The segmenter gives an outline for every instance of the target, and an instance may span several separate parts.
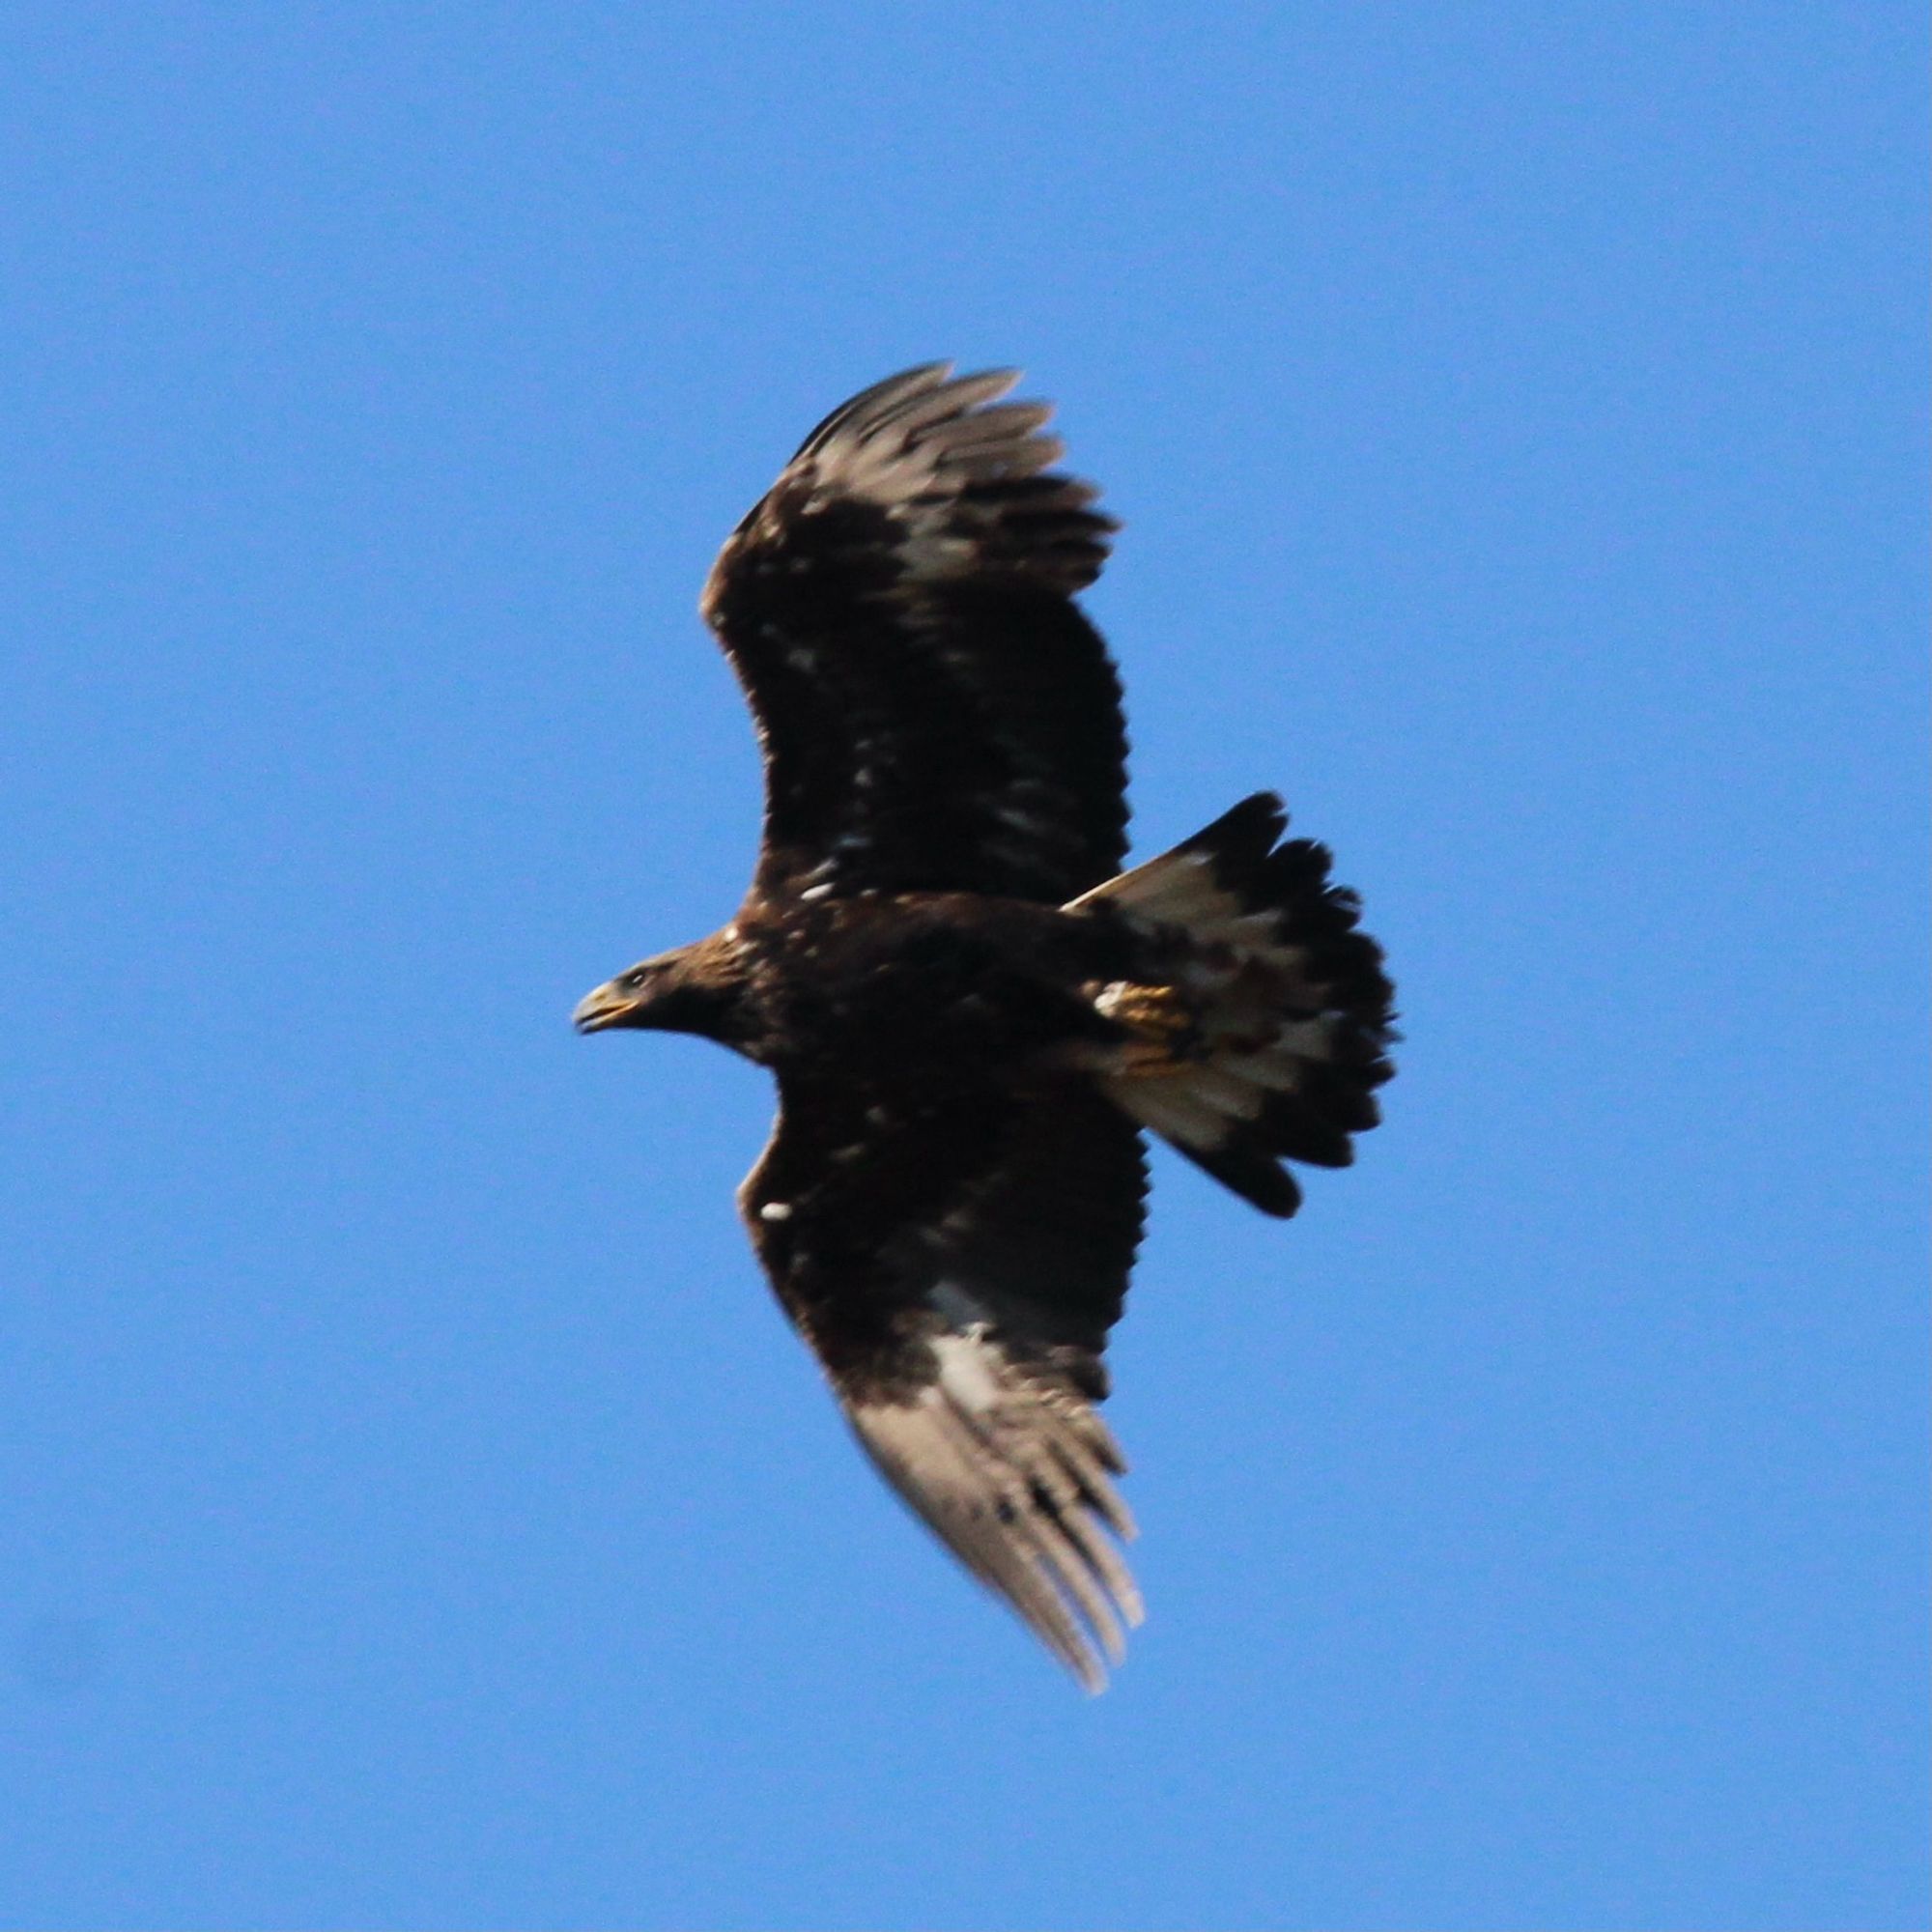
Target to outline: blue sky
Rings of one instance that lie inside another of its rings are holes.
[[[14,3],[1,25],[7,648],[0,662],[0,988],[12,1025],[0,1081],[0,1921],[55,1926],[1889,1927],[1922,1923],[1925,1665],[1922,23],[1904,6],[211,7]],[[1268,783],[1336,850],[1390,951],[1408,1034],[1385,1128],[1283,1229],[1160,1155],[1153,1225],[1114,1358],[1151,1620],[1109,1695],[1087,1701],[919,1533],[863,1465],[756,1274],[729,1199],[766,1131],[765,1077],[698,1041],[571,1037],[570,1005],[607,973],[729,915],[757,835],[752,733],[693,608],[714,548],[810,423],[853,387],[932,355],[1024,366],[1127,528],[1092,606],[1125,668],[1143,853]]]

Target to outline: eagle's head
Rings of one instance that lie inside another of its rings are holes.
[[[572,1016],[577,1030],[585,1034],[619,1028],[675,1031],[701,1036],[746,1050],[749,1019],[745,997],[746,973],[733,928],[642,961],[594,989],[580,1002]]]

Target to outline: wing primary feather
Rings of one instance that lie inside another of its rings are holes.
[[[844,1401],[858,1437],[895,1490],[980,1580],[1002,1596],[1088,1689],[1103,1688],[1106,1662],[1118,1663],[1124,1652],[1124,1629],[1140,1624],[1145,1608],[1128,1570],[1105,1534],[1131,1535],[1133,1526],[1100,1465],[1100,1454],[1080,1427],[1088,1418],[1065,1393],[1036,1385],[984,1337],[970,1333],[945,1339],[973,1352],[965,1368],[950,1356],[937,1380],[900,1396]]]
[[[869,414],[875,416],[905,398],[915,397],[944,385],[954,365],[946,359],[912,366],[857,393],[822,418],[802,441],[793,460],[812,455],[843,428]]]
[[[1124,1541],[1131,1541],[1139,1534],[1133,1518],[1096,1456],[1068,1430],[1055,1434],[1053,1445],[1085,1500],[1115,1534]]]
[[[973,409],[976,404],[992,403],[1009,393],[1021,378],[1017,369],[996,369],[944,381],[929,389],[913,392],[903,400],[884,401],[871,412],[857,412],[852,419],[865,435],[889,426],[910,433]]]
[[[1031,1486],[1010,1465],[993,1462],[979,1430],[950,1403],[927,1400],[914,1404],[892,1402],[848,1404],[848,1412],[864,1447],[901,1497],[923,1517],[973,1575],[1006,1601],[1090,1692],[1104,1689],[1106,1678],[1100,1653],[1113,1656],[1100,1624],[1090,1634],[1073,1606],[1086,1610],[1093,1581],[1084,1576],[1076,1546],[1041,1513]]]
[[[1039,1547],[1054,1584],[1074,1601],[1110,1664],[1118,1666],[1125,1656],[1125,1641],[1122,1626],[1103,1585],[1104,1577],[1087,1555],[1084,1542],[1076,1541],[1068,1519],[1040,1511],[1029,1517],[1029,1529]]]

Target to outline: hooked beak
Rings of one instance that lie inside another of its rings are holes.
[[[636,994],[625,991],[614,979],[595,988],[579,1003],[572,1015],[572,1023],[581,1034],[589,1034],[624,1024],[639,1005]]]

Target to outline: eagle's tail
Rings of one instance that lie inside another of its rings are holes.
[[[1314,840],[1280,840],[1288,816],[1274,794],[1259,792],[1174,849],[1094,889],[1068,910],[1108,909],[1146,938],[1158,970],[1098,988],[1094,1005],[1125,1033],[1100,1078],[1101,1087],[1122,1109],[1255,1206],[1277,1216],[1294,1212],[1301,1191],[1282,1160],[1342,1167],[1352,1160],[1351,1135],[1378,1123],[1376,1090],[1393,1071],[1384,1050],[1394,1038],[1391,987],[1378,944],[1357,929],[1358,899],[1329,881],[1330,853]]]

